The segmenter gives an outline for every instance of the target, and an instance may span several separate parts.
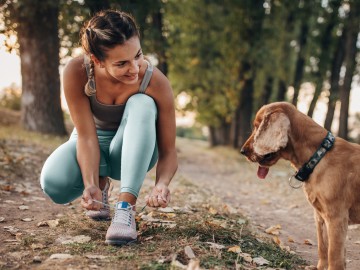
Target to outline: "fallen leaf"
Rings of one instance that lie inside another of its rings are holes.
[[[169,207],[164,207],[166,208],[160,208],[156,209],[160,212],[167,213],[174,213],[175,212],[173,208]]]
[[[20,219],[25,222],[30,222],[34,220],[31,218],[22,218],[24,219]]]
[[[279,230],[281,229],[281,225],[277,224],[279,225],[275,225],[270,227],[265,230],[266,233],[274,235],[278,235],[280,234]]]
[[[288,238],[288,242],[294,243],[295,242],[293,238],[289,237]]]
[[[253,262],[257,264],[258,265],[263,266],[261,265],[266,265],[270,264],[270,262],[262,257],[257,257],[253,259]]]
[[[356,241],[355,244],[359,244],[360,246],[360,241]]]
[[[246,253],[241,253],[239,254],[241,258],[242,257],[246,262],[251,263],[253,259],[252,258],[250,254]]]
[[[185,245],[184,252],[189,259],[192,259],[196,257],[193,251],[190,246],[186,246]]]
[[[22,205],[18,207],[20,210],[28,210],[29,208],[29,206],[23,205]]]
[[[234,214],[238,212],[237,209],[236,209],[233,207],[227,204],[225,204],[223,208],[225,212],[229,213],[230,214]]]
[[[52,254],[49,258],[49,260],[56,259],[69,259],[74,257],[70,254],[66,254],[58,253],[56,254]]]
[[[279,237],[275,236],[273,238],[274,243],[278,245],[282,244],[281,243],[281,239],[280,241]]]
[[[107,258],[108,256],[101,255],[97,255],[93,254],[95,255],[88,254],[90,255],[86,255],[84,256],[90,259],[98,259],[102,260]]]
[[[226,247],[223,245],[211,242],[205,242],[210,245],[210,248],[219,249],[223,249]]]
[[[59,219],[55,219],[57,220],[52,220],[42,221],[37,224],[38,227],[50,226],[48,227],[52,228],[57,227],[59,223]]]
[[[309,239],[305,239],[304,242],[306,245],[314,245],[314,243]]]
[[[233,246],[229,248],[228,251],[229,252],[237,253],[241,253],[242,252],[240,246]]]
[[[34,250],[42,249],[46,247],[47,246],[43,246],[45,245],[39,243],[37,244],[33,243],[32,245],[31,243],[31,248]]]
[[[208,211],[209,211],[210,214],[215,215],[219,212],[218,211],[212,207],[210,207]]]
[[[89,236],[82,235],[78,235],[73,237],[71,236],[62,236],[57,239],[56,238],[56,242],[62,244],[67,245],[65,244],[82,243],[86,243],[91,241],[91,237]]]
[[[0,223],[5,221],[5,218],[4,217],[0,217]]]

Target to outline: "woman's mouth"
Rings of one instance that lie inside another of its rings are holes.
[[[131,75],[125,75],[126,78],[131,81],[137,79],[138,75],[139,74],[133,74]]]

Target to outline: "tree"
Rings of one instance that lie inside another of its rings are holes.
[[[344,77],[344,82],[340,89],[340,99],[341,103],[340,114],[339,129],[338,136],[348,140],[348,125],[349,105],[349,101],[352,81],[356,67],[357,43],[357,39],[360,29],[360,2],[356,0],[349,1],[350,5],[350,10],[344,31],[346,31],[344,64],[346,69]]]
[[[2,7],[2,11],[6,17],[7,27],[16,31],[19,44],[21,63],[22,85],[21,116],[23,126],[29,130],[60,135],[65,135],[66,133],[60,99],[59,60],[58,16],[59,14],[59,1],[45,0],[30,1],[22,0],[16,1],[6,1]]]

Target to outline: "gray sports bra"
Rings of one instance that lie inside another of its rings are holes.
[[[89,97],[90,105],[93,116],[95,122],[96,128],[104,130],[115,130],[119,127],[124,111],[125,107],[125,103],[123,104],[111,105],[104,104],[99,102],[96,97],[96,93]],[[145,93],[146,90],[152,76],[153,71],[153,67],[146,59],[147,65],[148,65],[140,86],[139,89],[139,93]],[[89,81],[92,85],[92,89],[96,89],[96,85],[94,79],[89,77],[90,71],[90,59],[85,54],[84,59],[84,63],[88,77]]]

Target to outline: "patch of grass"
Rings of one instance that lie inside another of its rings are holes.
[[[66,245],[70,251],[71,254],[76,255],[82,255],[82,254],[91,252],[96,250],[97,246],[94,242],[89,242],[91,243],[74,243]]]

